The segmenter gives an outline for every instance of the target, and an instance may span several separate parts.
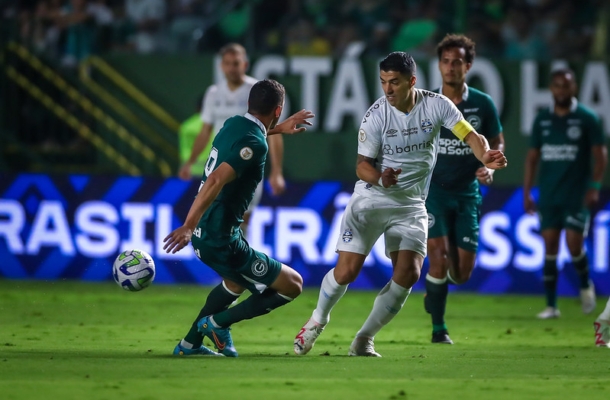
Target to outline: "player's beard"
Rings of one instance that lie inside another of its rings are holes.
[[[562,108],[567,108],[571,106],[572,98],[573,97],[559,98],[555,97],[554,100],[555,105]]]

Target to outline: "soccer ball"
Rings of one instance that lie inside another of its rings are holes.
[[[124,289],[130,291],[139,291],[147,287],[153,282],[155,275],[155,266],[152,257],[147,253],[141,250],[126,250],[119,254],[113,265],[113,276],[116,283]]]

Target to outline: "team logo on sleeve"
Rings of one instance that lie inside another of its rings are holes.
[[[481,119],[476,115],[471,115],[466,118],[466,119],[469,124],[476,130],[481,126]]]
[[[240,157],[245,160],[250,160],[253,156],[253,152],[251,148],[249,147],[245,147],[240,150]]]
[[[268,269],[268,265],[267,264],[264,260],[256,258],[258,259],[252,264],[251,269],[253,275],[259,277],[263,276],[267,273]]]
[[[431,120],[429,119],[423,119],[421,122],[421,128],[424,134],[430,134],[433,130],[433,125]]]
[[[360,129],[358,133],[358,140],[361,142],[365,142],[367,138],[366,132],[362,129]]]
[[[350,243],[353,239],[353,234],[351,230],[352,229],[347,228],[344,232],[342,236],[342,241],[345,243]]]
[[[567,129],[567,135],[569,139],[575,140],[579,139],[581,135],[581,128],[577,126],[572,126]]]

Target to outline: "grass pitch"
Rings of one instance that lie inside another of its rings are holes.
[[[139,293],[125,292],[112,283],[98,284],[70,282],[33,282],[0,280],[0,399],[266,399],[510,399],[559,399],[607,398],[610,385],[610,350],[594,347],[592,323],[603,304],[590,316],[583,316],[577,299],[560,298],[562,319],[538,322],[533,316],[543,307],[543,299],[535,297],[450,294],[447,318],[452,338],[456,345],[430,345],[430,321],[422,306],[422,293],[412,293],[401,313],[376,337],[376,350],[384,356],[380,360],[346,357],[350,342],[369,312],[376,293],[349,291],[333,311],[332,320],[309,355],[299,358],[292,353],[292,340],[315,306],[318,290],[309,290],[294,302],[265,316],[235,325],[232,332],[240,357],[236,359],[222,358],[181,358],[170,356],[174,346],[185,333],[202,305],[209,288],[155,285]]]

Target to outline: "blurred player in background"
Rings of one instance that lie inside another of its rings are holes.
[[[533,124],[530,146],[525,162],[524,191],[524,209],[532,215],[537,209],[531,191],[538,166],[540,164],[538,209],[541,233],[545,244],[545,258],[543,270],[543,277],[546,296],[546,308],[536,316],[541,319],[556,318],[561,315],[557,305],[557,282],[558,278],[557,257],[559,250],[561,231],[564,230],[568,249],[572,257],[572,262],[579,276],[581,304],[584,313],[590,313],[595,309],[596,301],[593,283],[589,279],[588,261],[584,245],[584,239],[589,227],[590,208],[598,202],[604,172],[607,162],[607,153],[600,121],[593,111],[577,101],[575,97],[577,87],[573,70],[559,69],[552,72],[550,88],[553,98],[552,108],[539,111]]]
[[[179,133],[179,147],[180,159],[183,164],[187,163],[191,155],[195,140],[201,132],[204,123],[201,118],[201,111],[203,103],[203,96],[200,96],[197,101],[196,106],[196,112],[180,124]],[[199,156],[196,160],[197,161],[190,166],[190,174],[200,177],[202,175],[212,142],[210,140],[209,143],[205,150]]]
[[[595,342],[596,346],[601,347],[606,347],[610,348],[610,299],[609,299],[603,312],[602,312],[594,323],[595,335]]]
[[[432,343],[452,344],[444,318],[448,292],[448,283],[463,284],[469,279],[474,268],[478,246],[480,207],[482,200],[478,184],[490,185],[493,181],[493,170],[483,166],[466,143],[457,140],[449,129],[441,128],[438,157],[432,176],[426,206],[428,213],[429,236],[427,240],[429,269],[426,279],[425,309],[432,316]],[[443,85],[437,91],[452,101],[475,130],[486,137],[489,142],[490,149],[504,151],[504,139],[498,113],[490,96],[466,85],[466,76],[472,65],[475,55],[475,43],[465,36],[449,34],[437,45],[437,52]]]
[[[314,115],[304,109],[276,126],[283,107],[285,92],[282,85],[272,80],[263,80],[253,85],[248,98],[248,112],[243,116],[238,115],[228,119],[214,140],[210,156],[206,164],[200,188],[183,225],[172,232],[164,239],[166,252],[174,253],[185,247],[191,240],[197,256],[223,278],[223,282],[213,289],[188,333],[174,349],[174,355],[216,355],[202,344],[204,335],[211,339],[220,353],[230,357],[238,357],[230,333],[230,326],[240,321],[263,315],[290,302],[300,294],[302,289],[302,278],[295,270],[250,247],[240,228],[243,216],[254,195],[257,186],[263,178],[268,149],[267,134],[284,133],[291,134],[301,132],[306,128],[297,128],[298,124],[312,125],[307,121]],[[253,295],[234,307],[228,308],[247,288]]]
[[[359,274],[367,256],[380,236],[385,233],[386,254],[392,259],[393,276],[376,298],[371,312],[351,344],[348,355],[381,357],[374,349],[374,337],[402,308],[413,286],[419,278],[426,251],[428,224],[425,203],[430,176],[436,159],[439,132],[442,125],[450,130],[457,138],[466,142],[480,161],[489,168],[503,168],[508,164],[502,151],[491,150],[485,137],[477,133],[450,100],[439,94],[415,88],[416,78],[416,65],[409,53],[395,52],[388,55],[380,64],[381,85],[385,95],[376,101],[365,114],[358,133],[358,152],[356,172],[359,179],[343,217],[337,248],[338,258],[336,266],[327,273],[322,282],[317,305],[311,317],[298,333],[294,341],[294,352],[301,355],[308,353],[330,319],[330,312]]]
[[[201,110],[201,119],[203,123],[201,130],[194,142],[190,155],[179,171],[179,177],[186,180],[192,177],[192,169],[199,159],[207,160],[213,138],[212,134],[219,132],[226,120],[235,115],[242,115],[246,112],[248,97],[250,90],[257,80],[247,75],[248,63],[247,53],[244,47],[235,43],[231,43],[224,46],[219,53],[221,57],[221,66],[225,79],[219,83],[211,85],[205,92],[203,106]],[[278,195],[283,193],[285,189],[285,182],[282,171],[283,155],[283,139],[280,134],[268,137],[270,162],[271,166],[269,181],[273,195]],[[263,182],[261,182],[253,200],[244,216],[244,223],[241,229],[246,230],[251,212],[259,204],[263,190]],[[199,158],[203,151],[204,156]]]

